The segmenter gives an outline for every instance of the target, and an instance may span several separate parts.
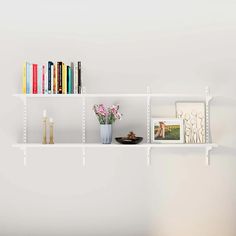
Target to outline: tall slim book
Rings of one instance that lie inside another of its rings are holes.
[[[53,93],[56,94],[57,94],[57,62],[54,66],[53,75],[53,82],[54,80],[53,85]]]
[[[77,94],[78,94],[78,67],[77,63],[75,63],[74,68],[74,93]]]
[[[38,94],[42,94],[42,66],[40,65],[38,65],[38,75],[37,86],[37,90]]]
[[[71,94],[74,94],[74,64],[75,63],[71,62],[70,71],[71,69],[71,75],[70,73],[71,79]]]
[[[58,93],[61,94],[62,94],[62,62],[58,62],[57,65],[57,78],[58,82],[57,80],[58,84]]]
[[[51,67],[53,64],[53,62],[49,61],[48,64],[48,93],[51,94],[52,90],[52,76],[51,78],[52,71],[51,73],[52,67]]]
[[[50,69],[51,73],[51,77],[50,75],[51,79],[51,94],[53,94],[54,84],[54,65],[51,65],[51,71]]]
[[[26,63],[27,65],[26,61],[23,65],[23,69],[22,80],[22,93],[25,94],[26,94],[26,86],[27,88],[26,81]]]
[[[71,74],[71,70],[70,66],[67,66],[67,92],[68,94],[72,94],[72,81]]]
[[[31,93],[31,88],[32,82],[31,84],[32,76],[32,67],[30,63],[26,63],[26,93],[29,94]]]
[[[45,73],[46,73],[45,69],[45,65],[43,65],[42,68],[42,94],[45,94]]]
[[[33,94],[37,94],[37,84],[38,70],[38,65],[37,64],[33,64]]]
[[[79,60],[78,65],[78,93],[82,93],[82,87],[81,72],[81,63]]]
[[[67,94],[67,67],[63,62],[62,67],[62,92],[63,94]]]
[[[45,94],[48,94],[48,69],[46,64],[45,66],[45,78],[44,82],[46,83],[44,83],[45,89]]]

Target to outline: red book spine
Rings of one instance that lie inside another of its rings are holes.
[[[45,65],[43,65],[42,68],[42,94],[45,94]]]
[[[37,94],[37,77],[38,73],[37,68],[37,64],[33,64],[33,94]]]

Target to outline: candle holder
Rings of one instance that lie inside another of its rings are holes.
[[[47,144],[47,119],[46,110],[44,110],[43,115],[43,131],[42,144]]]
[[[52,118],[51,117],[49,122],[50,130],[50,139],[49,144],[54,144],[54,123]]]

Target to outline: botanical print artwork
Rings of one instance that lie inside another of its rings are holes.
[[[153,118],[152,121],[152,142],[161,143],[183,143],[183,119],[169,119],[157,118]]]
[[[177,118],[181,118],[184,119],[184,128],[185,130],[184,135],[185,139],[185,143],[205,143],[205,103],[201,102],[177,102],[176,104],[176,108]]]

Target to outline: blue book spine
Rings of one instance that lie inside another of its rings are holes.
[[[38,82],[37,86],[38,90],[38,94],[42,94],[42,66],[39,65],[38,68],[38,81],[36,82]]]
[[[26,93],[29,94],[31,93],[31,79],[32,81],[31,72],[31,65],[30,63],[26,63]]]
[[[49,61],[48,64],[48,93],[51,94],[52,90],[52,86],[51,88],[52,82],[50,81],[54,78],[51,78],[51,67],[53,64],[53,62]]]

